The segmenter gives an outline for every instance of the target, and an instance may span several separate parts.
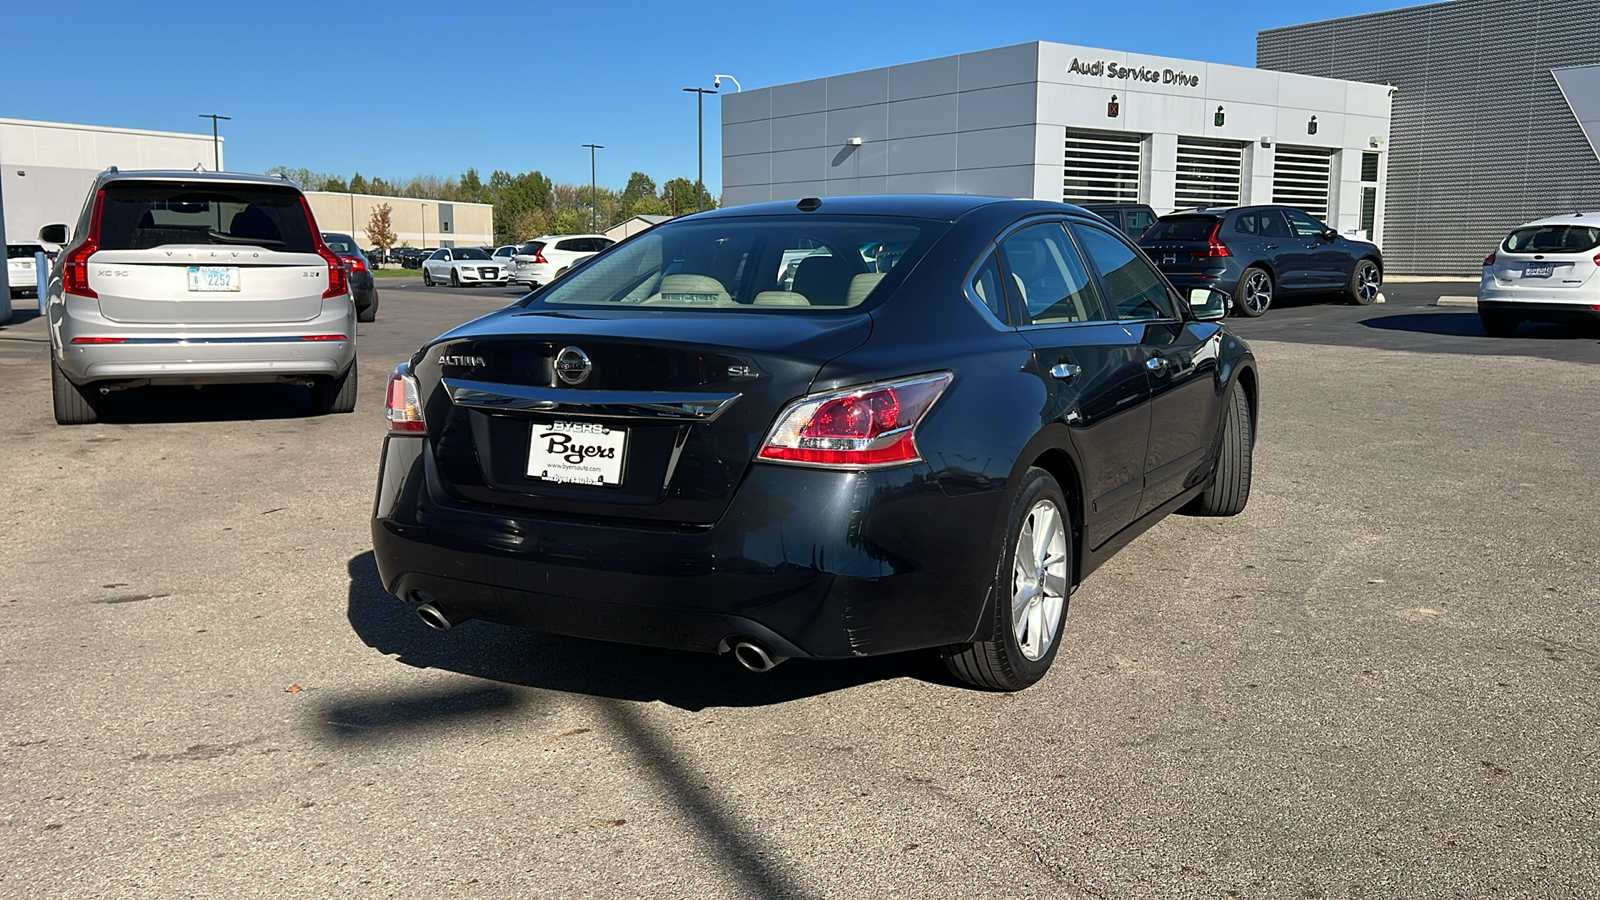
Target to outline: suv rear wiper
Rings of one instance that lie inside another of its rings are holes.
[[[285,246],[285,242],[281,240],[253,237],[244,237],[220,232],[213,229],[208,229],[207,233],[210,243],[234,245],[252,245],[281,247]]]

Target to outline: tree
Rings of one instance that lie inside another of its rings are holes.
[[[323,176],[321,190],[333,192],[349,192],[348,184],[340,177],[333,175]]]
[[[370,187],[366,179],[357,171],[350,180],[349,185],[349,191],[352,193],[359,193],[363,194],[370,193]]]
[[[655,199],[657,190],[656,182],[647,175],[636,171],[631,174],[628,182],[621,195],[621,202],[624,209],[630,209],[641,200],[647,198]]]
[[[485,202],[485,188],[475,168],[469,168],[460,178],[458,184],[458,199],[463,202]]]
[[[391,217],[392,210],[389,204],[383,203],[373,208],[371,216],[365,230],[370,243],[386,253],[395,244],[397,236],[392,228]]]
[[[663,185],[663,197],[666,201],[669,215],[676,216],[693,213],[701,210],[716,208],[715,201],[702,186],[697,192],[695,183],[686,178],[675,178]]]

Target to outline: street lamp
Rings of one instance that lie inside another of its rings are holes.
[[[597,197],[595,151],[604,148],[603,145],[591,144],[586,144],[581,146],[591,148],[591,232],[597,231]]]
[[[697,211],[704,210],[703,201],[704,194],[703,181],[703,99],[706,94],[717,94],[718,90],[688,87],[682,91],[697,93],[697,117],[698,157],[696,190],[697,188]]]
[[[218,132],[218,120],[231,120],[231,117],[214,114],[198,114],[202,118],[210,118],[213,123],[214,165],[214,171],[220,171],[220,140]]]
[[[421,249],[425,249],[427,243],[426,236],[427,232],[426,223],[426,211],[429,205],[425,202],[421,204],[422,216],[422,233],[423,237]]]

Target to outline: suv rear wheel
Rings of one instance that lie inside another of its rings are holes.
[[[52,396],[55,420],[61,425],[93,424],[99,421],[102,396],[95,390],[74,385],[60,370],[53,358],[50,363],[52,380]]]
[[[1252,265],[1241,277],[1234,305],[1240,314],[1250,318],[1262,315],[1270,306],[1274,287],[1272,277],[1266,270]]]
[[[353,360],[346,372],[338,376],[317,378],[310,389],[313,414],[320,415],[335,413],[349,413],[355,410],[358,384],[358,362]]]

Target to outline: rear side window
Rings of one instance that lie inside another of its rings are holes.
[[[1503,250],[1513,253],[1550,253],[1583,252],[1600,247],[1600,226],[1586,226],[1563,224],[1520,227],[1512,232],[1504,242]]]
[[[1054,222],[1026,227],[1010,235],[1002,242],[1002,250],[1011,278],[1011,284],[1024,304],[1032,324],[1051,324],[1089,321],[1100,318],[1099,309],[1091,290],[1088,272],[1061,224]]]
[[[251,245],[284,252],[316,253],[316,238],[298,190],[267,185],[166,182],[111,182],[105,186],[105,200],[101,215],[99,234],[101,250],[138,250],[167,245]]]
[[[1158,220],[1142,237],[1141,241],[1207,241],[1218,221],[1216,216],[1183,216]]]
[[[1132,239],[1138,240],[1157,220],[1152,212],[1145,210],[1129,210],[1124,214],[1122,226],[1125,233]]]
[[[42,251],[42,247],[38,245],[28,244],[7,244],[7,259],[13,259],[22,258],[33,259],[36,252]]]
[[[1002,285],[1000,269],[995,254],[990,253],[976,271],[970,285],[970,293],[1003,324],[1009,319],[1005,309],[1005,295]]]
[[[569,239],[557,242],[555,249],[560,251],[577,252],[588,252],[590,248],[588,239]]]

